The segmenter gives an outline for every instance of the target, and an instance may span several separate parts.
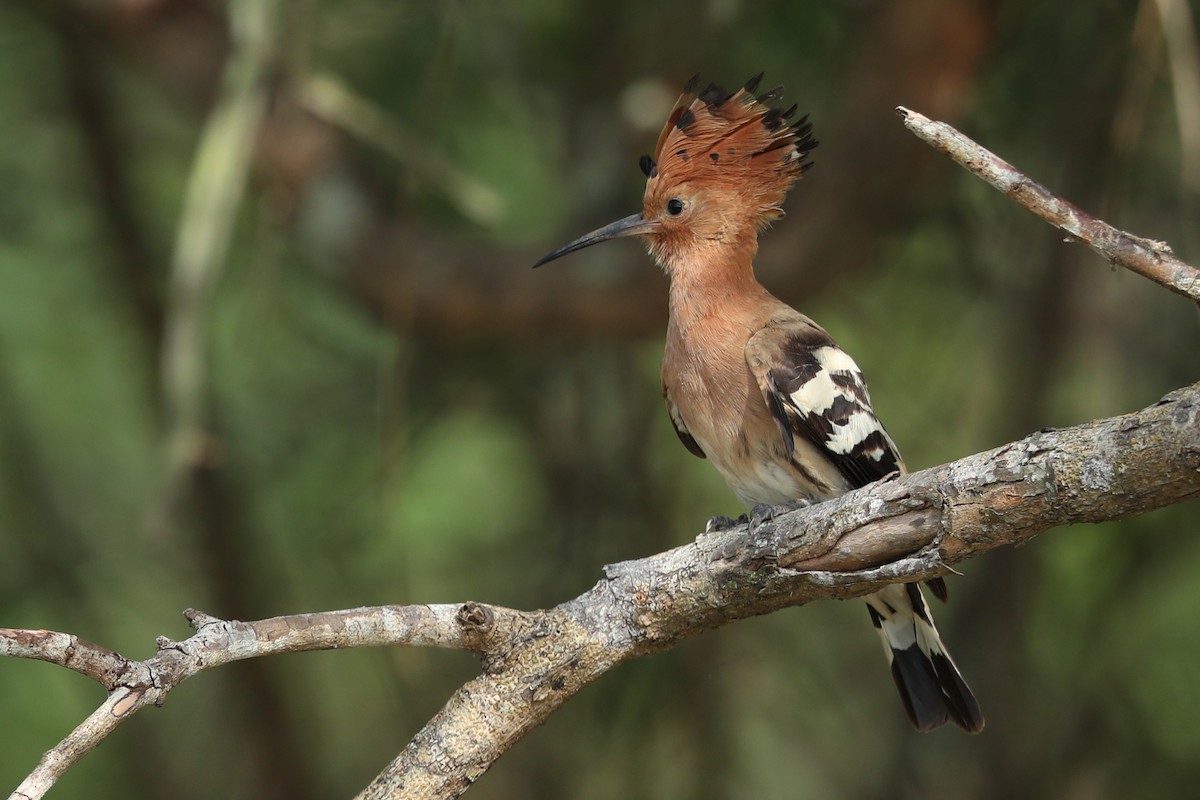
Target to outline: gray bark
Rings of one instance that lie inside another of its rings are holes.
[[[865,595],[887,582],[920,580],[946,574],[955,563],[1001,545],[1018,544],[1058,525],[1123,519],[1200,495],[1200,383],[1175,392],[1143,411],[1060,430],[1045,430],[993,450],[891,480],[885,480],[820,505],[781,516],[752,532],[743,527],[698,537],[694,542],[655,556],[608,566],[605,578],[586,593],[549,611],[528,613],[471,605],[489,639],[480,676],[465,685],[359,798],[456,798],[510,746],[588,683],[623,661],[670,648],[677,642],[735,620],[817,600]]]

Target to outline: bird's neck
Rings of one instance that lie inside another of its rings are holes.
[[[751,262],[753,253],[735,250],[716,250],[694,254],[689,260],[672,265],[668,271],[671,279],[670,296],[670,316],[673,325],[683,328],[714,318],[735,318],[741,311],[759,301],[766,292],[755,278]]]

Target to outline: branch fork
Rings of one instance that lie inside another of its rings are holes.
[[[822,599],[861,596],[891,582],[924,580],[951,572],[954,564],[997,546],[1021,543],[1056,525],[1124,518],[1200,496],[1200,383],[1180,389],[1140,412],[1060,430],[1045,429],[1016,442],[942,466],[882,481],[819,505],[783,514],[749,532],[748,526],[702,534],[687,544],[655,556],[605,566],[605,577],[584,594],[548,610],[522,611],[481,603],[387,606],[295,615],[248,622],[223,620],[193,609],[184,614],[196,633],[181,642],[160,636],[156,655],[145,661],[132,661],[113,651],[66,633],[0,628],[0,655],[46,660],[88,676],[109,690],[105,702],[45,756],[11,796],[27,800],[42,797],[62,774],[126,720],[196,673],[233,661],[277,653],[364,646],[429,646],[463,650],[481,656],[482,673],[466,684],[360,795],[365,800],[459,797],[506,750],[592,680],[624,661],[670,648],[678,641],[744,618]],[[901,107],[905,126],[1025,207],[1108,258],[1195,302],[1200,301],[1200,272],[1175,258],[1168,246],[1114,229],[1052,193],[947,125]]]

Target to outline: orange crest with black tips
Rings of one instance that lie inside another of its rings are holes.
[[[666,197],[674,187],[686,183],[735,194],[743,201],[741,210],[752,217],[758,229],[782,214],[781,205],[793,183],[812,165],[806,158],[817,145],[807,115],[793,123],[789,122],[797,107],[781,110],[772,106],[782,95],[782,86],[755,96],[761,72],[733,94],[713,83],[698,92],[698,77],[691,80],[672,110],[658,140],[653,157],[642,157],[641,166],[649,179],[646,194],[648,205]]]

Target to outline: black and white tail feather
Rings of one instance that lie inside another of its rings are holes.
[[[897,448],[874,413],[864,377],[852,359],[813,321],[790,309],[751,337],[746,347],[747,361],[781,433],[793,466],[802,476],[812,499],[826,499],[906,469]],[[894,680],[912,724],[920,731],[929,731],[951,721],[969,733],[978,733],[985,723],[977,702],[939,636],[919,584],[891,585],[867,598],[870,616],[880,635]],[[936,596],[946,601],[945,583],[939,577],[927,583]],[[797,447],[797,439],[816,447]]]
[[[868,612],[879,634],[892,675],[909,718],[915,728],[925,733],[950,721],[969,733],[978,733],[984,728],[984,718],[974,697],[941,639],[918,584],[890,585],[867,598]]]

